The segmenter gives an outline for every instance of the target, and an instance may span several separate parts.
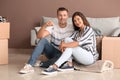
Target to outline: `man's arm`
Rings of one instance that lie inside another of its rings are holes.
[[[51,34],[50,33],[50,32],[46,30],[46,27],[51,26],[53,26],[53,22],[51,21],[49,21],[47,22],[40,27],[42,28],[38,31],[37,38],[39,38],[40,39],[45,37]]]

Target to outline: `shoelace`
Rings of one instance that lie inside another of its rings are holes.
[[[53,69],[53,68],[51,65],[50,67],[45,70],[49,71]]]
[[[27,69],[31,67],[30,65],[26,64],[24,67],[24,69]]]

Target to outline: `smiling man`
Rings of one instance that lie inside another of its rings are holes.
[[[72,24],[68,24],[67,22],[69,15],[68,15],[69,13],[67,9],[63,7],[61,7],[57,9],[57,12],[58,24],[55,24],[51,21],[49,21],[42,25],[41,28],[38,32],[37,36],[40,40],[41,39],[38,44],[35,48],[28,62],[19,72],[24,74],[27,73],[34,72],[34,68],[33,68],[35,64],[38,57],[44,52],[46,56],[48,59],[48,61],[44,62],[39,63],[42,64],[39,66],[46,65],[46,67],[47,67],[52,64],[59,58],[62,53],[62,50],[59,49],[59,45],[61,44],[61,41],[65,39],[65,38],[70,36],[73,32],[74,31],[73,26]],[[48,42],[48,40],[44,38],[49,35],[50,35],[51,35],[51,42]]]

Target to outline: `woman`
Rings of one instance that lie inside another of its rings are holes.
[[[63,53],[59,59],[52,65],[41,73],[46,74],[50,74],[58,72],[56,71],[70,70],[74,70],[73,64],[72,63],[72,59],[76,59],[74,60],[81,64],[85,65],[89,65],[94,63],[97,59],[98,58],[98,54],[96,48],[96,37],[94,32],[86,18],[81,12],[75,12],[72,17],[72,20],[75,31],[71,36],[72,37],[67,38],[63,41],[59,47],[62,52],[63,50]],[[64,63],[65,63],[61,68],[59,67]],[[67,62],[67,63],[64,62],[68,61]]]

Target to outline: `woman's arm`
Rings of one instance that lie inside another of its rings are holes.
[[[75,41],[67,43],[63,42],[62,46],[66,48],[70,48],[79,46],[79,42]]]
[[[59,48],[62,52],[66,49],[64,48],[70,48],[79,46],[79,42],[75,41],[67,43],[66,43],[63,41],[62,41],[59,47]]]

